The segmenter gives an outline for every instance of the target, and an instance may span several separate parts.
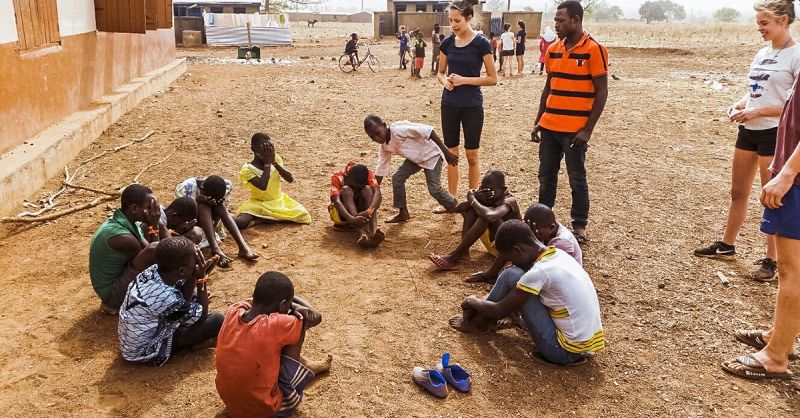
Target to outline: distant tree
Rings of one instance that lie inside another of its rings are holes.
[[[523,11],[530,12],[536,11],[531,7],[529,6],[525,6],[524,8],[523,6]]]
[[[724,7],[717,10],[713,13],[713,17],[716,21],[728,23],[738,21],[741,16],[740,12],[734,8],[728,7]]]
[[[641,17],[648,23],[655,21],[666,21],[673,20],[678,21],[685,20],[687,16],[686,12],[683,6],[676,3],[670,0],[657,0],[653,1],[647,1],[640,6],[639,13]]]
[[[654,21],[665,21],[667,18],[666,13],[661,2],[657,1],[647,1],[641,5],[639,11],[641,18],[645,19],[646,23],[650,23]]]
[[[499,11],[506,10],[507,6],[507,0],[487,0],[484,5],[484,10],[491,11]]]
[[[602,0],[596,4],[591,12],[591,17],[596,21],[617,21],[624,16],[622,9],[618,6],[614,5],[610,5],[604,0]]]
[[[280,12],[297,11],[301,9],[305,10],[318,7],[324,4],[328,0],[272,0],[268,2],[268,7],[277,11]]]
[[[582,5],[584,9],[585,14],[589,14],[594,8],[597,4],[603,1],[604,0],[578,0]],[[553,0],[553,4],[557,6],[565,0]]]
[[[682,5],[673,2],[669,0],[661,0],[664,5],[665,10],[667,15],[667,20],[680,21],[685,20],[687,16],[685,9]]]

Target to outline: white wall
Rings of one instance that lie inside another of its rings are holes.
[[[96,31],[96,25],[94,7],[94,0],[57,0],[57,10],[59,21],[59,29],[61,37]],[[0,2],[5,1],[11,2],[13,0],[0,0]]]
[[[18,40],[13,0],[0,0],[0,44],[15,42]]]

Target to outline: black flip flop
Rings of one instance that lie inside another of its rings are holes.
[[[729,373],[739,377],[756,380],[769,379],[791,380],[794,374],[789,370],[782,372],[773,372],[767,371],[761,363],[750,353],[722,363],[722,369]]]
[[[763,349],[766,345],[763,335],[764,331],[758,330],[735,330],[734,336],[737,341],[752,347],[759,350]],[[791,361],[797,361],[800,357],[798,354],[791,354],[787,357]]]

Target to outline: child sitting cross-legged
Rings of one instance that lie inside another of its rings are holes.
[[[582,251],[574,235],[563,225],[556,221],[554,212],[547,206],[540,203],[529,206],[524,216],[523,220],[531,229],[538,240],[543,243],[551,247],[559,248],[567,253],[571,256],[582,266]],[[465,279],[468,282],[481,282],[494,283],[503,268],[510,261],[500,255],[498,255],[490,269],[484,272],[475,273]]]
[[[234,418],[252,417],[289,416],[302,400],[304,389],[316,375],[331,369],[332,355],[319,362],[306,361],[301,355],[301,349],[308,329],[318,325],[321,321],[321,315],[307,302],[294,295],[294,287],[290,279],[280,272],[270,271],[261,275],[257,281],[252,298],[232,305],[227,311],[225,321],[217,339],[216,362],[216,386],[219,394],[226,406],[228,415]]]
[[[360,234],[357,243],[361,248],[376,247],[384,240],[385,236],[383,232],[377,228],[378,210],[382,201],[381,191],[374,175],[366,166],[350,162],[344,169],[334,174],[331,179],[329,213],[335,227],[355,228]]]
[[[501,273],[490,293],[485,299],[469,296],[461,303],[462,313],[448,320],[451,326],[462,332],[479,333],[487,331],[497,320],[516,313],[520,314],[536,347],[535,360],[552,364],[567,365],[585,362],[591,354],[605,348],[605,339],[596,289],[587,273],[573,257],[558,248],[547,247],[538,241],[528,225],[521,221],[512,220],[503,224],[497,232],[496,245],[501,256],[511,261],[513,265]]]
[[[494,240],[496,232],[503,223],[511,219],[521,219],[519,208],[516,199],[507,191],[504,172],[491,170],[483,176],[479,190],[468,190],[466,202],[461,202],[454,211],[461,213],[463,217],[463,223],[461,240],[456,248],[448,254],[444,255],[429,254],[429,259],[438,267],[443,270],[454,270],[458,261],[468,259],[470,247],[480,239],[490,254],[495,256],[499,255],[494,245]]]
[[[232,188],[231,182],[215,175],[205,177],[193,177],[183,181],[176,188],[176,197],[189,197],[195,200],[197,204],[197,222],[206,237],[215,237],[207,240],[211,253],[220,257],[219,263],[221,267],[226,267],[230,264],[231,260],[220,248],[216,239],[215,230],[224,233],[219,226],[220,222],[233,237],[239,249],[238,256],[247,260],[254,261],[260,256],[252,251],[244,239],[232,215],[228,210],[227,205]]]
[[[284,161],[280,155],[276,154],[274,145],[270,137],[264,133],[255,133],[251,139],[252,161],[243,165],[239,173],[239,181],[245,185],[250,192],[250,198],[241,205],[237,213],[236,222],[240,229],[246,229],[258,224],[289,221],[308,225],[311,221],[310,214],[303,205],[294,200],[281,190],[281,178],[290,183],[294,181],[293,174],[284,167]]]
[[[193,347],[217,336],[223,321],[223,315],[219,313],[208,314],[208,294],[204,278],[214,268],[219,256],[206,260],[193,242],[183,237],[169,237],[159,242],[155,250],[156,263],[140,273],[130,285],[119,311],[118,333],[122,355],[126,360],[160,366],[167,362],[171,355],[179,351]]]

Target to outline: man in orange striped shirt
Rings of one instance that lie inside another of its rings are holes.
[[[540,163],[538,175],[540,183],[539,202],[552,208],[555,202],[559,170],[562,158],[565,158],[572,195],[571,215],[574,234],[579,243],[585,243],[589,209],[589,195],[584,163],[589,140],[606,103],[607,93],[608,54],[606,49],[582,29],[583,9],[579,1],[569,0],[559,4],[555,17],[555,29],[560,39],[549,47],[545,62],[548,75],[541,97],[536,123],[531,135],[531,140],[540,144],[539,155]]]

